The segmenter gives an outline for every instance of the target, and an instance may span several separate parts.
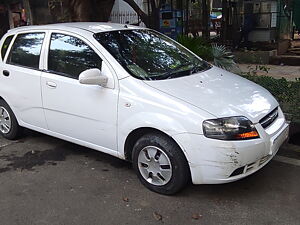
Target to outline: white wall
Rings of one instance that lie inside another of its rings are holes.
[[[135,11],[123,0],[115,0],[114,6],[113,7],[112,12],[122,12],[122,13],[126,12],[130,12],[134,13]],[[144,10],[143,4],[143,0],[135,0],[135,1],[139,7],[143,10]]]
[[[115,0],[115,1],[111,14],[110,21],[116,23],[125,23],[127,20],[130,24],[134,24],[139,22],[138,19],[138,17],[135,11],[123,0]],[[140,8],[144,11],[146,12],[145,9],[143,0],[135,0],[135,1]],[[142,24],[140,24],[140,26],[145,26]]]

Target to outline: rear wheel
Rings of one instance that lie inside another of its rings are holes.
[[[5,101],[1,100],[0,101],[0,134],[7,139],[13,140],[19,137],[22,131],[22,129],[19,125],[14,114],[11,109]]]
[[[153,134],[146,134],[137,141],[133,149],[133,166],[140,181],[149,189],[157,193],[169,195],[174,194],[182,189],[186,185],[190,178],[190,175],[187,161],[183,153],[177,144],[173,140],[166,136],[161,134],[151,133]]]

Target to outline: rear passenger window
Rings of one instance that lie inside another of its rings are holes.
[[[62,34],[52,34],[49,52],[48,61],[48,70],[51,72],[57,73],[71,78],[78,79],[80,73],[88,69],[97,68],[101,70],[102,60],[88,45],[81,40],[75,37]]]
[[[2,46],[1,53],[1,57],[3,61],[5,56],[5,55],[7,51],[9,45],[13,37],[13,35],[9,36],[5,39],[5,40]]]
[[[30,68],[38,69],[39,67],[39,62],[41,49],[45,34],[43,33],[29,33],[25,34],[19,34],[16,38],[14,42],[7,61],[9,64],[18,65]]]

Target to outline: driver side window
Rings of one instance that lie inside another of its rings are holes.
[[[78,79],[80,73],[88,69],[97,68],[101,70],[102,64],[102,59],[95,53],[93,49],[89,47],[86,43],[79,39],[75,37],[63,34],[53,33],[51,37],[50,47],[48,57],[48,71],[54,73],[71,78]]]

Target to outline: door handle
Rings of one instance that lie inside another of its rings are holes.
[[[57,87],[57,84],[55,82],[47,81],[46,84],[49,88],[53,88],[53,89]]]
[[[3,70],[3,75],[8,77],[10,74],[11,73],[7,70]]]

